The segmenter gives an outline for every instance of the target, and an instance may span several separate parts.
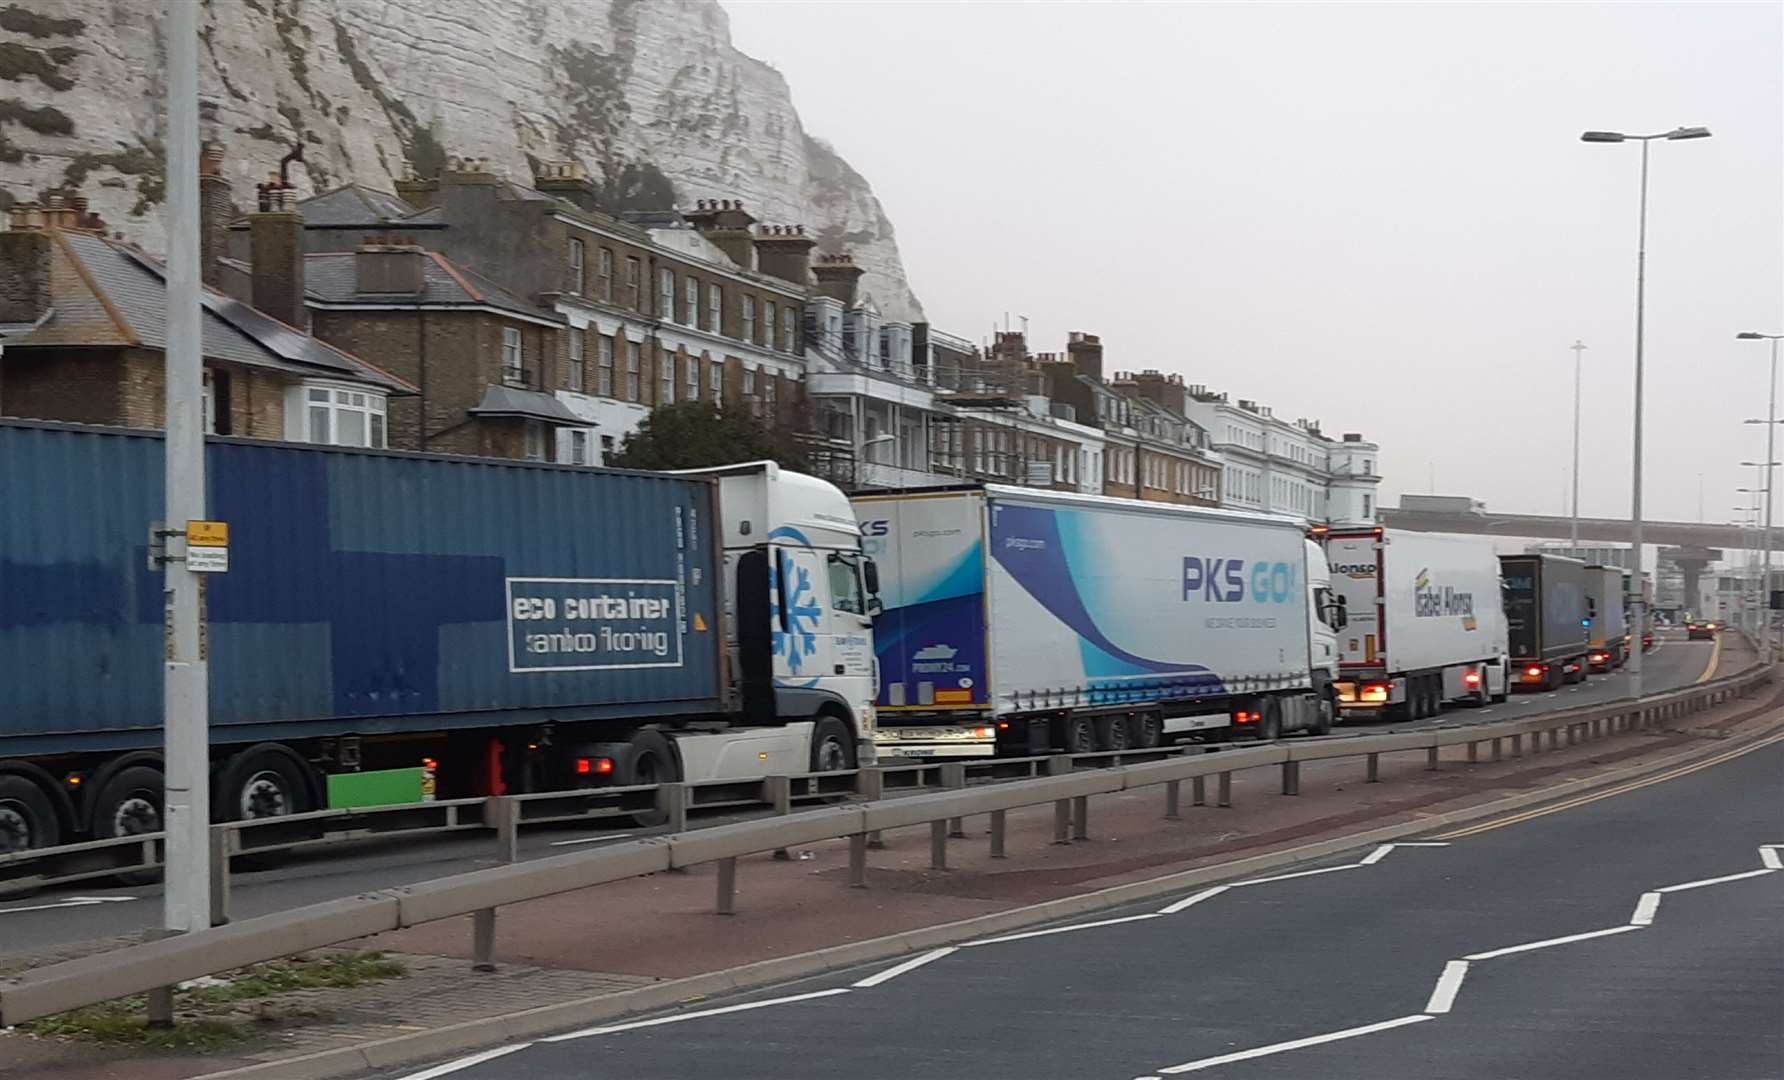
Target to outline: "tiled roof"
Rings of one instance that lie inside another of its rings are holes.
[[[551,394],[527,389],[492,384],[487,387],[485,395],[479,405],[469,411],[470,415],[535,419],[567,426],[589,426],[589,421],[578,416]]]
[[[475,306],[495,308],[534,318],[562,321],[552,310],[527,302],[483,275],[454,263],[437,252],[423,252],[423,290],[418,294],[363,294],[358,292],[354,252],[320,252],[307,255],[305,261],[305,283],[307,297],[323,304],[367,303],[440,306]]]
[[[52,231],[60,260],[52,268],[52,313],[35,331],[8,337],[8,346],[69,345],[136,345],[165,352],[167,341],[165,268],[138,250],[91,233]],[[371,383],[399,393],[416,392],[410,384],[223,294],[201,289],[203,356],[208,359],[282,371],[298,376],[338,378]]]
[[[380,191],[357,184],[349,184],[301,201],[297,206],[307,227],[376,227],[405,219],[416,213],[416,208],[394,193]]]

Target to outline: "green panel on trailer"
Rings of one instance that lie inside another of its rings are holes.
[[[431,798],[433,792],[433,781],[429,770],[419,767],[328,775],[328,808],[335,809],[415,803]]]

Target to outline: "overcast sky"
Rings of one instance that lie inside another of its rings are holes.
[[[1317,417],[1328,433],[1359,431],[1383,444],[1384,504],[1409,491],[1475,495],[1501,511],[1563,513],[1570,451],[1572,341],[1585,340],[1584,514],[1627,515],[1630,499],[1638,145],[1582,145],[1584,128],[1651,132],[1704,124],[1714,138],[1654,145],[1650,197],[1647,363],[1647,516],[1696,520],[1700,473],[1706,519],[1728,521],[1763,452],[1763,428],[1739,422],[1765,413],[1766,345],[1733,340],[1740,329],[1784,332],[1784,8],[1777,4],[1283,5],[901,2],[798,3],[726,0],[738,46],[784,72],[807,129],[833,144],[874,186],[895,225],[912,284],[938,327],[982,339],[1006,313],[1029,316],[1032,349],[1058,350],[1071,329],[1102,334],[1112,369],[1156,368],[1273,406],[1279,418]]]

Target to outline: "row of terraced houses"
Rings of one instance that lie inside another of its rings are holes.
[[[527,186],[474,159],[453,159],[434,176],[399,179],[390,192],[353,184],[300,200],[289,180],[270,176],[242,214],[212,144],[201,163],[206,428],[215,433],[350,446],[519,458],[590,468],[602,464],[655,407],[694,399],[745,410],[801,439],[816,470],[849,489],[999,482],[1157,501],[1270,510],[1317,522],[1375,521],[1378,447],[1355,433],[1330,438],[1315,421],[1278,419],[1266,405],[1188,384],[1177,374],[1109,367],[1097,335],[1073,332],[1060,351],[1032,352],[1023,333],[1003,332],[979,343],[929,324],[882,319],[847,251],[822,251],[800,224],[759,222],[736,200],[699,200],[692,209],[613,212],[578,163],[543,163]],[[140,428],[161,424],[163,265],[109,233],[76,192],[13,207],[0,241],[0,415]]]

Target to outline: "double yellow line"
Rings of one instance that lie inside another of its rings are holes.
[[[1445,841],[1474,835],[1556,813],[1667,781],[1720,764],[1784,740],[1784,730],[1749,745],[1723,753],[1701,761],[1650,777],[1624,784],[1607,790],[1476,826],[1441,834],[1435,838]]]

